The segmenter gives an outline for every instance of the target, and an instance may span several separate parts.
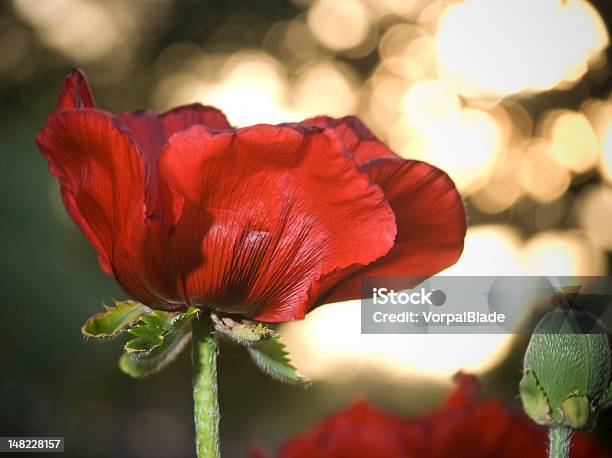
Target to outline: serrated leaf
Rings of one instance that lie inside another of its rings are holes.
[[[112,337],[116,335],[134,322],[144,314],[148,313],[151,310],[146,306],[136,301],[129,300],[125,301],[119,301],[115,302],[115,307],[107,307],[105,311],[94,315],[88,319],[82,328],[82,333],[87,336],[92,337]]]
[[[191,332],[189,331],[180,338],[175,340],[170,344],[159,347],[147,353],[125,353],[120,357],[119,366],[122,371],[133,378],[143,378],[155,374],[164,368],[174,360],[188,343],[191,337]]]
[[[247,350],[258,367],[266,373],[276,379],[283,382],[308,386],[310,382],[306,377],[299,373],[288,358],[288,352],[278,333],[274,331],[270,330],[271,334],[267,338],[263,338],[246,346]]]
[[[135,378],[145,377],[157,372],[165,367],[175,359],[189,341],[191,336],[191,323],[197,317],[198,309],[191,306],[187,311],[179,314],[154,310],[150,315],[142,316],[138,322],[141,323],[128,331],[136,337],[125,344],[125,352],[119,360],[119,365],[122,371]]]
[[[147,334],[131,340],[126,343],[124,348],[126,352],[131,353],[133,352],[150,351],[158,347],[163,344],[164,340],[164,336],[161,334],[155,334],[152,332],[147,332]]]

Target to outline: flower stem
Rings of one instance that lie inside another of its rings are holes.
[[[213,332],[213,327],[209,317],[204,313],[193,323],[192,348],[193,379],[194,411],[197,458],[218,458],[220,454],[219,433],[219,408],[218,401],[216,360],[218,351],[218,344]]]
[[[574,432],[572,428],[565,426],[558,425],[549,427],[549,439],[550,443],[549,450],[549,458],[568,458],[570,449],[571,439]]]

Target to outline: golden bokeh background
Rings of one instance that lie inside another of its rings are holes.
[[[315,115],[359,115],[397,154],[434,163],[452,176],[465,199],[470,219],[464,255],[445,275],[607,275],[611,271],[612,231],[612,88],[609,57],[611,5],[604,0],[476,0],[454,1],[397,0],[325,0],[196,2],[164,1],[16,0],[5,2],[0,27],[0,89],[7,100],[3,104],[5,138],[10,138],[18,123],[29,122],[34,133],[51,107],[62,77],[73,62],[86,70],[100,106],[118,112],[146,106],[162,111],[177,105],[198,101],[222,109],[234,125],[296,121]],[[359,380],[375,380],[379,383],[418,383],[423,380],[448,387],[451,374],[462,368],[482,375],[516,373],[521,340],[507,335],[360,335],[358,301],[320,306],[303,321],[284,325],[280,329],[299,368],[317,382],[345,387]],[[47,197],[54,209],[49,221],[72,238],[54,253],[60,257],[67,244],[75,248],[69,259],[81,258],[94,273],[95,254],[79,241],[60,203],[55,183],[44,177]],[[31,153],[26,160],[42,170],[41,159]]]

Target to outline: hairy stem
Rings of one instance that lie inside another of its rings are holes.
[[[202,313],[199,319],[193,322],[192,348],[193,380],[194,411],[197,458],[218,458],[220,454],[219,433],[219,408],[218,401],[216,360],[218,351],[218,346],[210,319],[206,314]]]
[[[550,443],[549,448],[549,458],[568,458],[570,449],[571,439],[574,432],[572,428],[565,426],[551,426],[549,430],[549,439]]]

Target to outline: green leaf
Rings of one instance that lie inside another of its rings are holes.
[[[128,330],[135,338],[126,343],[125,350],[119,361],[119,365],[122,371],[131,376],[137,378],[145,377],[157,372],[165,367],[175,359],[189,341],[191,336],[191,325],[193,320],[197,318],[198,308],[191,307],[184,312],[179,314],[161,311],[154,311],[148,315],[141,316],[138,325]]]
[[[275,331],[269,330],[270,333],[268,337],[257,340],[246,347],[257,366],[272,377],[283,382],[307,386],[311,383],[306,377],[299,373],[289,360],[285,345],[281,340],[279,335]]]
[[[115,307],[106,307],[106,310],[95,315],[88,319],[82,328],[82,333],[87,336],[92,337],[112,337],[116,335],[134,322],[144,314],[148,313],[151,310],[145,305],[135,301],[129,300],[125,301],[119,301],[115,302]]]

